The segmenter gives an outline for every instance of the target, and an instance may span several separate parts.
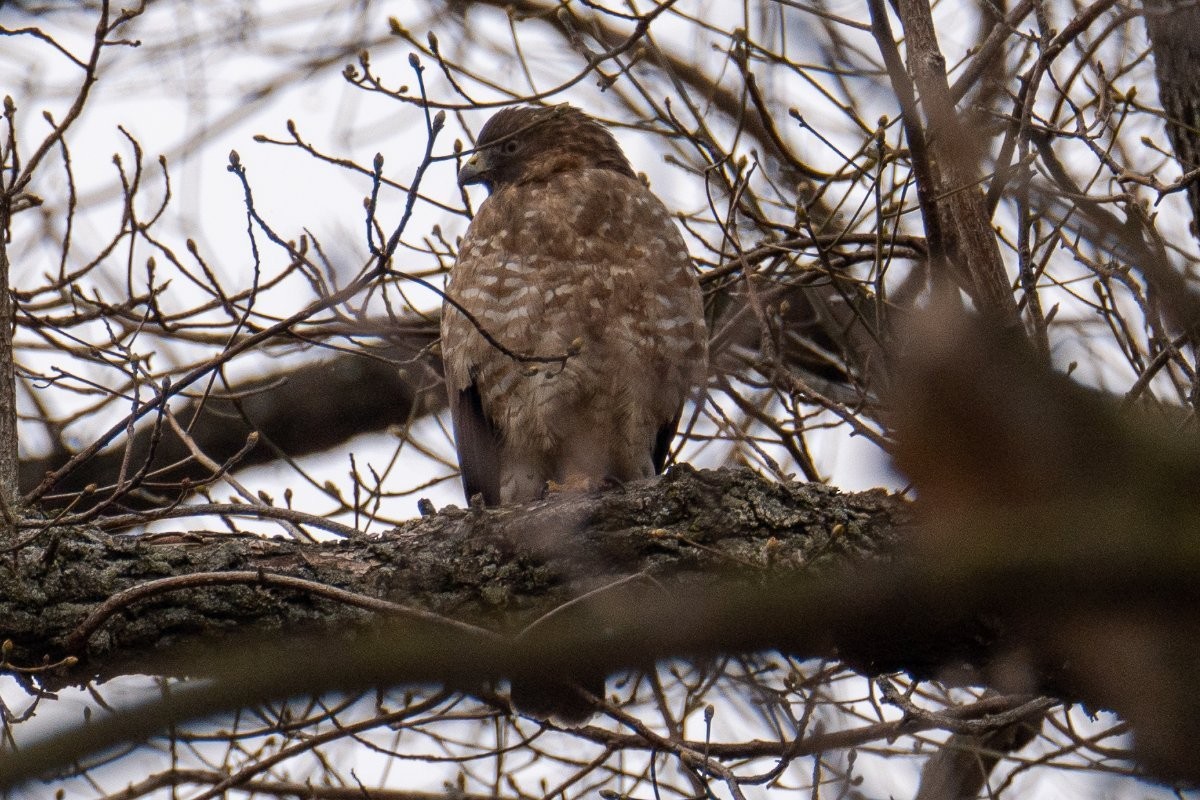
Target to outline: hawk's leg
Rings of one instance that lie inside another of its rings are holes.
[[[569,477],[561,481],[550,480],[546,482],[541,494],[542,500],[552,494],[586,494],[610,491],[616,489],[624,489],[626,481],[612,475],[606,475],[601,478],[589,478],[582,476]]]
[[[543,496],[560,493],[565,494],[585,494],[595,492],[607,487],[607,479],[596,479],[577,474],[567,476],[562,481],[548,480],[545,486]]]

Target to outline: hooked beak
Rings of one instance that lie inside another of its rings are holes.
[[[463,164],[458,173],[457,178],[458,186],[463,187],[473,184],[483,182],[489,168],[485,152],[476,152]]]

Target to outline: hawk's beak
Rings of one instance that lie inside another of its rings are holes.
[[[457,175],[457,182],[460,187],[482,182],[489,167],[485,153],[481,152],[476,152],[463,164]]]

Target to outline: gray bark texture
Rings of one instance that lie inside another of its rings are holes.
[[[696,584],[723,574],[764,576],[883,558],[902,536],[909,517],[908,504],[879,491],[848,495],[818,484],[771,484],[744,470],[699,472],[680,466],[663,480],[649,480],[598,495],[556,497],[528,506],[483,511],[450,508],[382,535],[309,544],[288,539],[205,532],[136,536],[51,528],[8,555],[0,576],[0,638],[11,641],[8,663],[32,666],[74,656],[79,663],[42,675],[49,686],[146,669],[146,654],[191,639],[209,638],[235,631],[242,635],[324,631],[365,624],[388,607],[370,605],[373,598],[511,634],[572,598],[635,574],[670,584]],[[317,585],[356,595],[321,594]],[[312,583],[286,585],[284,577]]]

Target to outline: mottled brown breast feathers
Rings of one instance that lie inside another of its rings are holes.
[[[480,492],[488,504],[529,501],[551,486],[585,488],[649,476],[662,469],[680,411],[692,389],[706,378],[706,337],[700,289],[685,243],[667,208],[639,181],[607,130],[574,108],[502,110],[483,127],[476,152],[459,172],[460,184],[484,183],[490,191],[463,238],[449,286],[442,321],[442,352],[466,493]]]

